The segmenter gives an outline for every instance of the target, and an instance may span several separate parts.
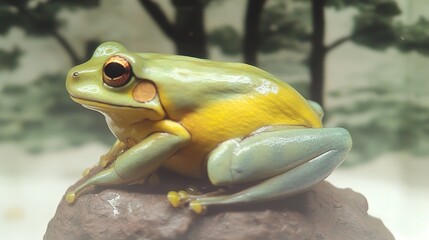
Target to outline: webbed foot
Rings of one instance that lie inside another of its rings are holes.
[[[188,208],[197,214],[203,214],[205,213],[207,208],[199,199],[215,197],[221,195],[225,193],[225,190],[221,189],[211,192],[204,194],[195,191],[195,190],[191,188],[187,190],[189,191],[180,190],[182,191],[170,191],[167,195],[168,200],[172,206],[176,208],[188,205]]]

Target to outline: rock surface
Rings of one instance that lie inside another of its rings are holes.
[[[61,239],[68,240],[103,239],[126,240],[149,239],[201,239],[214,240],[225,239],[237,240],[244,239],[248,240],[257,239],[280,239],[303,240],[311,239],[324,240],[345,240],[349,239],[364,240],[386,240],[395,239],[381,221],[367,214],[368,206],[365,197],[349,189],[339,189],[326,182],[321,182],[305,193],[286,199],[260,204],[243,205],[223,207],[211,207],[205,215],[197,215],[185,208],[176,209],[170,206],[166,198],[166,190],[179,190],[196,183],[181,179],[174,179],[163,180],[159,187],[153,188],[144,185],[124,186],[112,188],[96,188],[82,194],[75,204],[70,205],[62,199],[54,217],[50,222],[44,237],[45,240],[56,240]]]

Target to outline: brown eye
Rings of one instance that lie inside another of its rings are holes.
[[[103,70],[103,82],[109,86],[114,87],[121,87],[127,84],[131,78],[131,67],[128,61],[125,59],[119,56],[114,56],[110,58],[109,58],[104,65]]]

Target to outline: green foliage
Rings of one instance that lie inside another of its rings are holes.
[[[351,4],[349,2],[347,6],[355,6],[361,12],[355,16],[354,25],[351,36],[351,40],[356,44],[361,45],[377,50],[383,50],[394,45],[396,43],[397,35],[395,29],[394,17],[398,16],[401,12],[396,2],[391,0],[381,0],[379,1],[355,3]]]
[[[312,27],[311,26],[310,5],[306,3],[289,2],[287,5],[284,1],[276,1],[275,3],[266,7],[262,15],[261,22],[260,36],[261,40],[261,51],[267,53],[271,53],[281,49],[298,50],[302,50],[307,47],[311,36]]]
[[[413,50],[417,51],[423,54],[429,54],[429,21],[423,18],[413,25],[408,26],[396,21],[395,17],[401,14],[398,4],[393,0],[328,0],[325,7],[332,7],[338,10],[349,8],[354,8],[358,10],[358,14],[354,16],[354,25],[349,37],[344,39],[350,40],[359,45],[377,50],[384,50],[390,47],[396,47],[405,52]],[[260,35],[261,42],[260,51],[266,53],[271,53],[279,50],[284,49],[308,52],[313,27],[314,28],[319,26],[311,26],[311,6],[308,1],[297,0],[293,1],[273,1],[265,8],[261,18]],[[232,55],[240,53],[241,45],[237,43],[241,41],[242,37],[236,30],[229,26],[224,26],[214,30],[209,36],[210,43],[219,47],[225,54]]]
[[[10,84],[0,87],[0,141],[15,141],[28,150],[39,151],[52,146],[50,142],[55,142],[55,147],[81,144],[85,142],[94,140],[109,143],[113,143],[113,137],[110,133],[101,114],[90,111],[86,111],[79,105],[72,102],[69,97],[64,85],[64,76],[60,74],[51,74],[42,77],[28,84]],[[89,8],[99,6],[100,0],[91,1],[77,0],[51,1],[5,0],[0,2],[0,35],[6,35],[12,27],[19,28],[30,36],[39,37],[54,37],[70,56],[74,63],[80,62],[67,40],[58,31],[65,24],[57,17],[62,10],[74,11],[83,8]],[[0,49],[0,68],[12,70],[17,67],[22,52],[18,47],[8,51]],[[89,59],[100,40],[89,40],[85,46],[85,59]]]
[[[401,96],[394,93],[403,93],[403,88],[415,88],[416,86],[401,85],[393,87],[392,85],[382,84],[379,81],[372,84],[368,87],[348,90],[342,94],[335,94],[337,98],[351,98],[364,95],[365,97],[358,100],[351,104],[330,109],[330,115],[334,117],[343,119],[339,125],[348,129],[353,137],[353,153],[349,160],[344,163],[347,165],[353,165],[364,161],[368,161],[385,152],[405,150],[416,155],[429,155],[429,121],[429,106],[417,101],[410,99],[406,100]]]
[[[214,29],[208,36],[210,45],[211,44],[220,47],[220,48],[224,54],[229,55],[235,55],[240,53],[242,48],[241,44],[242,38],[235,29],[231,26],[224,26]]]
[[[386,18],[375,14],[369,13],[363,13],[355,17],[355,23],[352,35],[352,41],[357,44],[372,48],[378,50],[383,50],[391,46],[396,43],[396,33],[393,27],[391,18]]]
[[[53,29],[57,29],[60,25],[59,21],[56,20],[57,11],[52,11],[51,8],[45,6],[51,6],[48,4],[40,4],[33,8],[28,8],[28,1],[8,1],[7,0],[8,4],[2,4],[0,18],[0,34],[5,34],[9,29],[13,27],[17,27],[23,29],[26,33],[30,35],[41,36],[49,34]]]
[[[3,86],[0,91],[1,100],[0,105],[0,141],[9,141],[13,140],[33,151],[39,151],[50,146],[46,143],[51,140],[55,142],[55,147],[80,144],[92,140],[96,140],[104,142],[112,142],[114,138],[111,137],[102,117],[98,114],[87,111],[83,111],[81,107],[71,102],[64,86],[64,77],[61,73],[52,75],[46,75],[30,83],[23,85],[11,84]],[[75,11],[80,8],[89,8],[99,6],[100,0],[91,1],[77,0],[51,1],[5,0],[0,3],[0,34],[5,36],[12,27],[21,28],[28,36],[41,37],[54,37],[70,56],[73,62],[79,62],[75,53],[65,38],[59,34],[59,30],[64,24],[57,16],[63,10]],[[0,68],[12,70],[17,67],[22,52],[19,48],[15,48],[10,51],[0,50]],[[92,52],[97,41],[88,41],[87,46],[87,55]]]
[[[13,70],[18,66],[18,62],[19,58],[22,54],[22,50],[20,48],[16,47],[9,51],[5,51],[0,49],[0,70]]]
[[[354,23],[353,28],[349,36],[345,36],[341,43],[351,40],[356,44],[371,48],[375,50],[383,50],[389,47],[398,47],[406,52],[410,49],[425,52],[424,47],[418,47],[417,45],[423,46],[424,41],[419,41],[419,38],[426,40],[426,38],[420,38],[428,31],[422,31],[425,27],[426,22],[422,20],[413,26],[405,26],[395,21],[395,17],[401,13],[397,3],[393,0],[367,0],[363,1],[359,0],[328,0],[325,7],[333,7],[338,10],[349,8],[354,8],[358,10],[358,14],[354,16]],[[285,49],[308,53],[313,29],[321,26],[312,26],[311,5],[308,1],[297,0],[293,1],[285,1],[277,0],[271,2],[265,7],[261,18],[260,33],[260,37],[261,45],[259,51],[266,53],[270,53],[275,52],[281,49]],[[223,52],[230,55],[239,53],[240,49],[240,45],[231,43],[240,41],[242,38],[235,29],[229,26],[225,26],[216,29],[209,35],[210,43],[220,47]],[[407,34],[411,35],[398,44],[399,34]],[[340,44],[333,46],[327,46],[329,50],[339,46]]]
[[[400,10],[395,0],[326,0],[326,6],[335,8],[337,10],[341,10],[345,8],[352,7],[357,9],[362,12],[371,12],[378,15],[391,16],[395,16],[399,14]]]
[[[405,52],[416,51],[420,53],[425,55],[429,55],[429,22],[426,18],[421,17],[415,24],[408,26],[402,24],[398,24],[396,31],[399,37],[398,38],[397,45],[400,50]]]
[[[404,52],[415,51],[425,55],[429,55],[429,21],[422,16],[415,24],[406,25],[394,19],[402,13],[395,0],[364,0],[366,1],[355,0],[351,1],[347,0],[328,0],[327,6],[340,10],[349,7],[355,7],[359,12],[354,18],[354,26],[350,38],[354,43],[377,50],[384,50],[389,47],[395,47]]]
[[[281,49],[285,49],[297,51],[308,51],[310,37],[311,35],[311,26],[310,21],[311,19],[309,5],[307,2],[289,2],[287,6],[284,1],[275,0],[264,9],[261,18],[259,37],[261,42],[260,51],[264,53],[272,53]],[[222,26],[212,31],[209,35],[209,43],[220,48],[224,54],[231,55],[237,55],[242,51],[242,47],[241,43],[243,38],[236,29],[230,26]]]
[[[73,62],[79,62],[76,55],[71,48],[70,44],[58,32],[59,28],[63,26],[63,22],[59,20],[58,15],[63,9],[74,11],[79,8],[89,8],[98,6],[100,2],[99,0],[88,1],[80,0],[75,1],[71,0],[55,1],[9,0],[3,0],[0,4],[0,35],[4,35],[8,33],[11,28],[16,27],[21,29],[30,36],[41,37],[52,36],[63,46],[70,56]],[[0,62],[2,62],[4,58],[0,55]],[[19,53],[15,56],[18,57]]]
[[[394,1],[384,1],[375,5],[373,9],[374,14],[379,16],[388,17],[394,17],[400,14],[401,14],[401,12],[396,2]]]

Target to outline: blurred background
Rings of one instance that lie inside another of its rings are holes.
[[[327,179],[340,188],[350,188],[365,195],[369,203],[369,213],[381,219],[398,240],[429,239],[429,156],[429,80],[429,5],[426,0],[373,0],[361,1],[339,0],[187,0],[92,1],[0,0],[0,233],[8,239],[41,239],[65,190],[80,178],[82,170],[95,164],[114,140],[100,114],[87,110],[71,101],[65,89],[65,76],[70,67],[88,60],[99,43],[112,40],[120,42],[130,50],[137,52],[153,52],[186,55],[217,60],[245,62],[259,67],[290,83],[306,97],[321,103],[325,110],[325,125],[346,127],[355,139],[353,148],[343,165]]]

